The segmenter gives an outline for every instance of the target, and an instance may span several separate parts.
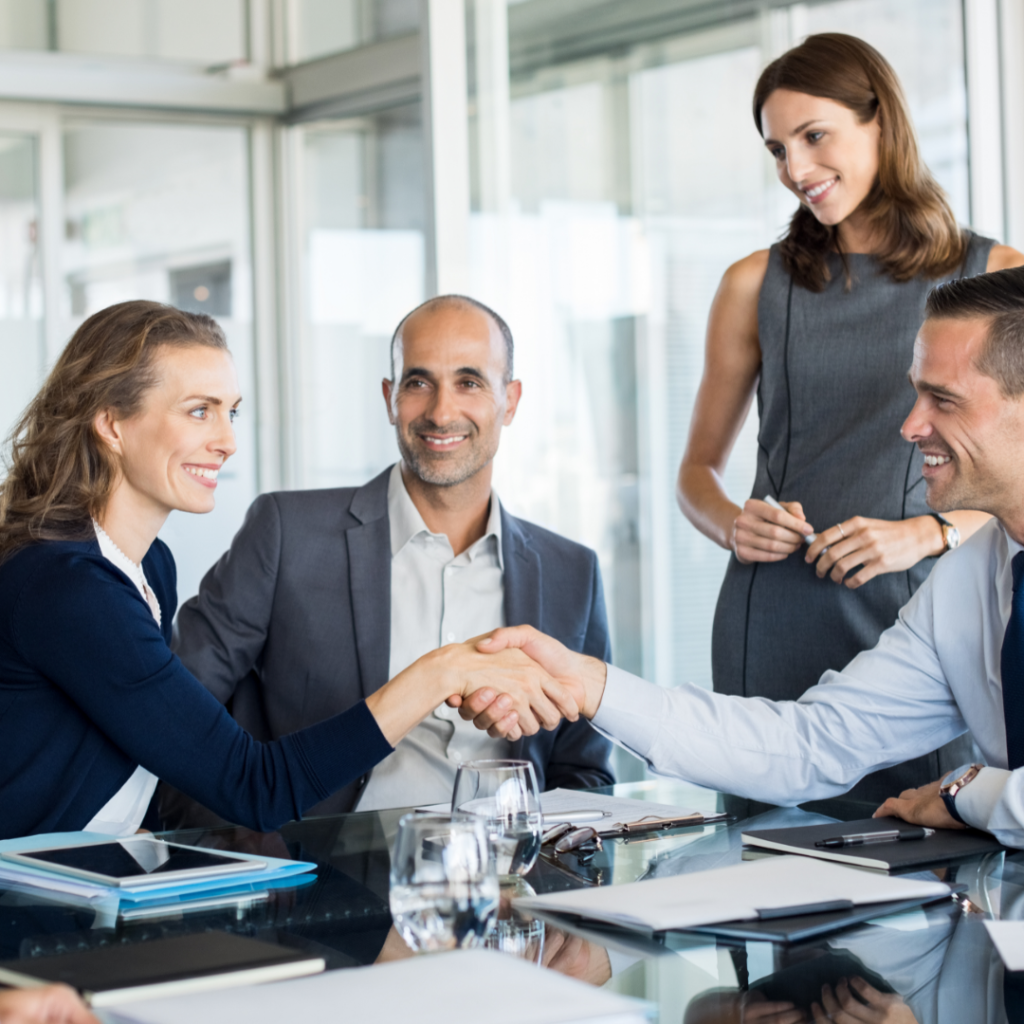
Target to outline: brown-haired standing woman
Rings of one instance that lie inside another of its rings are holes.
[[[727,269],[711,309],[705,367],[677,484],[681,510],[701,532],[732,552],[716,610],[712,652],[714,688],[719,692],[795,700],[829,669],[838,669],[875,642],[927,576],[935,557],[970,536],[988,517],[972,512],[952,512],[941,521],[925,503],[921,469],[925,454],[901,439],[899,427],[915,401],[907,376],[928,290],[941,281],[1023,264],[1024,255],[958,227],[944,194],[921,160],[900,83],[888,62],[872,47],[851,35],[823,34],[811,36],[765,68],[754,92],[754,119],[777,166],[779,180],[801,200],[785,238],[768,250],[757,251]],[[873,801],[930,781],[969,758],[970,743],[965,738],[925,758],[868,776],[853,794]],[[741,508],[726,495],[720,476],[756,393],[760,420],[757,472],[752,496]],[[785,507],[780,511],[763,500],[770,495]]]
[[[400,739],[447,698],[490,686],[513,697],[514,730],[529,733],[558,724],[560,714],[546,697],[563,689],[520,653],[502,666],[467,643],[433,650],[353,708],[267,744],[254,741],[168,648],[176,602],[174,560],[157,535],[172,510],[202,513],[213,510],[219,470],[235,450],[233,421],[241,400],[234,367],[221,330],[212,319],[151,302],[122,302],[90,317],[76,332],[14,432],[8,473],[0,493],[0,839],[62,830],[130,835],[142,824],[158,779],[165,779],[227,820],[267,832],[296,817],[388,756]]]

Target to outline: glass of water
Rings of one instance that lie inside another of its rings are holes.
[[[483,944],[493,927],[499,900],[499,886],[485,821],[470,817],[455,821],[446,815],[428,815],[411,813],[400,818],[390,874],[390,907],[396,928],[408,946],[416,953],[467,948]]]
[[[521,760],[481,760],[462,763],[458,769],[453,793],[452,820],[476,818],[484,821],[495,853],[499,878],[527,875],[536,861],[541,848],[542,820],[536,775],[532,763]]]

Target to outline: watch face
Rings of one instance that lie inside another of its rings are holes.
[[[940,785],[940,789],[945,789],[957,782],[970,771],[973,766],[971,763],[967,763],[947,773],[942,779]]]
[[[949,526],[946,532],[946,541],[948,549],[952,550],[959,546],[960,542],[960,537],[959,530],[954,526]]]

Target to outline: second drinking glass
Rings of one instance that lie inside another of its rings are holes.
[[[478,760],[459,765],[453,790],[452,818],[473,817],[484,820],[496,858],[498,876],[525,876],[535,863],[541,849],[542,819],[537,780],[532,762],[517,760]]]

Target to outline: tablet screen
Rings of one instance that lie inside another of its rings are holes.
[[[238,866],[241,859],[154,840],[134,839],[126,843],[114,842],[59,849],[26,852],[24,856],[46,864],[85,871],[118,879],[135,878],[188,870]]]

